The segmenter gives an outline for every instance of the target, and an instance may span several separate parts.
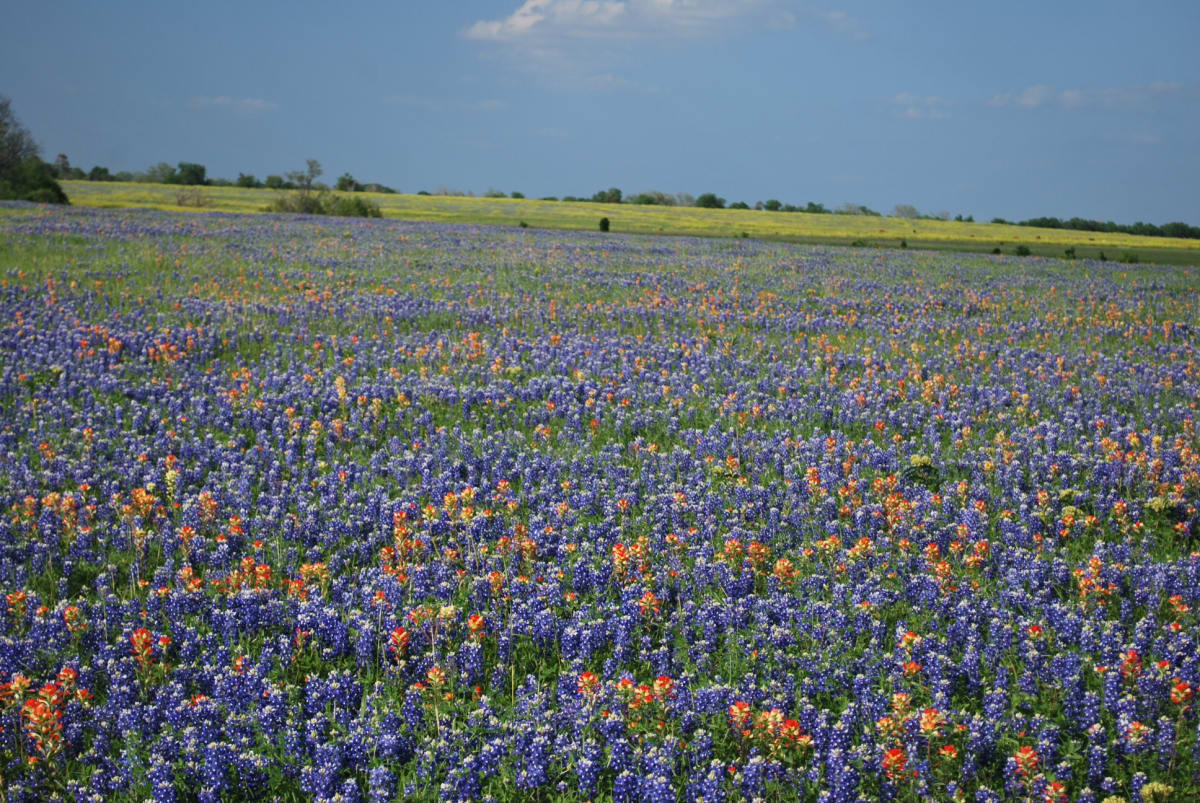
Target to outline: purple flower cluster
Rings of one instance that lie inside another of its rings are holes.
[[[1182,790],[1200,787],[1195,691],[1200,682],[1199,289],[1191,272],[1152,266],[826,249],[739,241],[636,238],[404,222],[14,208],[0,216],[0,593],[0,769],[8,799],[219,799],[287,796],[325,800],[599,798],[619,800],[1100,799],[1162,782]]]

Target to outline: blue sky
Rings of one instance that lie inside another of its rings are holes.
[[[519,190],[529,196],[587,195],[604,188],[717,194],[730,200],[865,204],[886,213],[898,204],[983,218],[1051,215],[1200,224],[1200,2],[957,2],[726,0],[509,0],[438,2],[63,3],[13,3],[0,34],[0,89],[51,160],[61,151],[77,166],[139,171],[159,161],[204,163],[211,176],[282,173],[318,158],[329,181],[344,172],[403,190]]]

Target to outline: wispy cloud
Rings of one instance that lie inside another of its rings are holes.
[[[734,20],[762,9],[770,0],[527,0],[503,19],[477,21],[463,30],[462,35],[469,40],[513,42],[542,38],[603,38],[636,39],[651,36],[693,36],[709,34]]]
[[[869,38],[859,22],[845,11],[804,4],[799,11],[791,0],[509,0],[521,3],[505,17],[478,20],[459,31],[462,38],[494,46],[488,55],[519,70],[532,73],[540,80],[568,88],[597,91],[654,92],[658,89],[629,79],[612,71],[614,63],[634,68],[639,59],[637,45],[652,41],[655,45],[709,39],[754,29],[823,29],[855,41]]]
[[[214,96],[212,97],[193,97],[190,104],[194,108],[221,108],[247,112],[258,112],[273,111],[279,108],[278,104],[259,98],[234,98],[227,96]]]
[[[869,38],[868,34],[854,17],[841,10],[826,10],[816,12],[816,16],[834,32],[857,41],[862,41]]]
[[[383,102],[387,104],[418,107],[434,111],[474,111],[487,112],[500,111],[508,108],[508,104],[504,100],[492,98],[475,101],[447,101],[426,96],[410,95],[394,95],[383,98]]]
[[[1133,108],[1157,99],[1177,94],[1186,89],[1183,84],[1171,82],[1154,82],[1147,84],[1125,87],[1078,89],[1060,89],[1046,84],[1033,85],[1023,90],[1013,90],[998,94],[991,98],[987,105],[998,108],[1009,107],[1032,109],[1053,106],[1069,109],[1086,108],[1106,108],[1110,109]]]
[[[890,102],[899,109],[898,114],[906,118],[915,119],[947,119],[952,116],[948,108],[952,103],[946,99],[938,96],[925,96],[906,91],[895,95]]]

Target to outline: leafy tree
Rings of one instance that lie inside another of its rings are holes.
[[[314,189],[314,184],[319,177],[324,173],[319,161],[310,158],[306,160],[306,169],[302,171],[291,171],[286,174],[286,178],[298,189],[302,191],[310,191]]]
[[[204,165],[196,163],[179,162],[177,171],[172,175],[172,180],[166,183],[171,183],[190,186],[206,184],[206,169]]]
[[[338,178],[335,186],[338,191],[355,192],[360,192],[364,190],[364,185],[358,182],[348,171]]]
[[[0,95],[0,175],[14,174],[25,161],[39,156],[39,148],[29,131],[19,122],[11,108],[11,100],[5,96]]]
[[[592,201],[602,203],[621,203],[622,197],[622,193],[620,189],[616,188],[609,188],[611,189],[599,191],[592,196]]]
[[[67,197],[56,180],[54,167],[40,160],[37,143],[16,117],[11,108],[11,102],[6,96],[0,96],[0,199],[11,199],[45,203],[68,203]]]
[[[782,207],[782,203],[777,199],[769,199],[763,204],[763,208],[768,211],[779,211]]]
[[[745,202],[740,201],[729,204],[729,209],[750,209],[749,205]]]
[[[263,186],[258,181],[253,174],[239,173],[234,185],[239,187],[252,188]]]
[[[724,208],[726,203],[724,199],[717,196],[713,193],[705,193],[696,198],[695,203],[695,207],[706,208]]]
[[[57,156],[52,166],[55,177],[62,180],[81,180],[86,178],[86,174],[81,169],[71,166],[68,157],[60,152]]]
[[[514,199],[524,199],[525,195],[521,192],[517,191],[511,191],[510,197]]]
[[[266,177],[264,184],[267,188],[274,189],[283,189],[284,181],[283,177],[275,174],[271,174]]]
[[[87,177],[89,181],[112,181],[113,179],[109,172],[108,168],[97,165],[92,168]]]
[[[908,204],[899,204],[894,207],[892,216],[897,218],[910,219],[915,219],[921,216],[915,206]]]
[[[811,214],[828,214],[829,210],[821,203],[815,203],[810,201],[805,208],[804,211]]]
[[[610,220],[606,217],[602,217],[599,222],[599,230],[602,232],[610,232]]]
[[[176,179],[176,169],[165,162],[160,162],[147,169],[140,179],[148,183],[174,184],[179,183]]]

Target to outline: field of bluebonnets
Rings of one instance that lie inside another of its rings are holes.
[[[1191,269],[558,232],[398,222],[23,207],[0,210],[0,592],[0,798],[22,800],[410,799],[715,800],[1086,800],[1191,799],[1200,783],[1196,688],[1200,685],[1200,437],[1200,279]]]

